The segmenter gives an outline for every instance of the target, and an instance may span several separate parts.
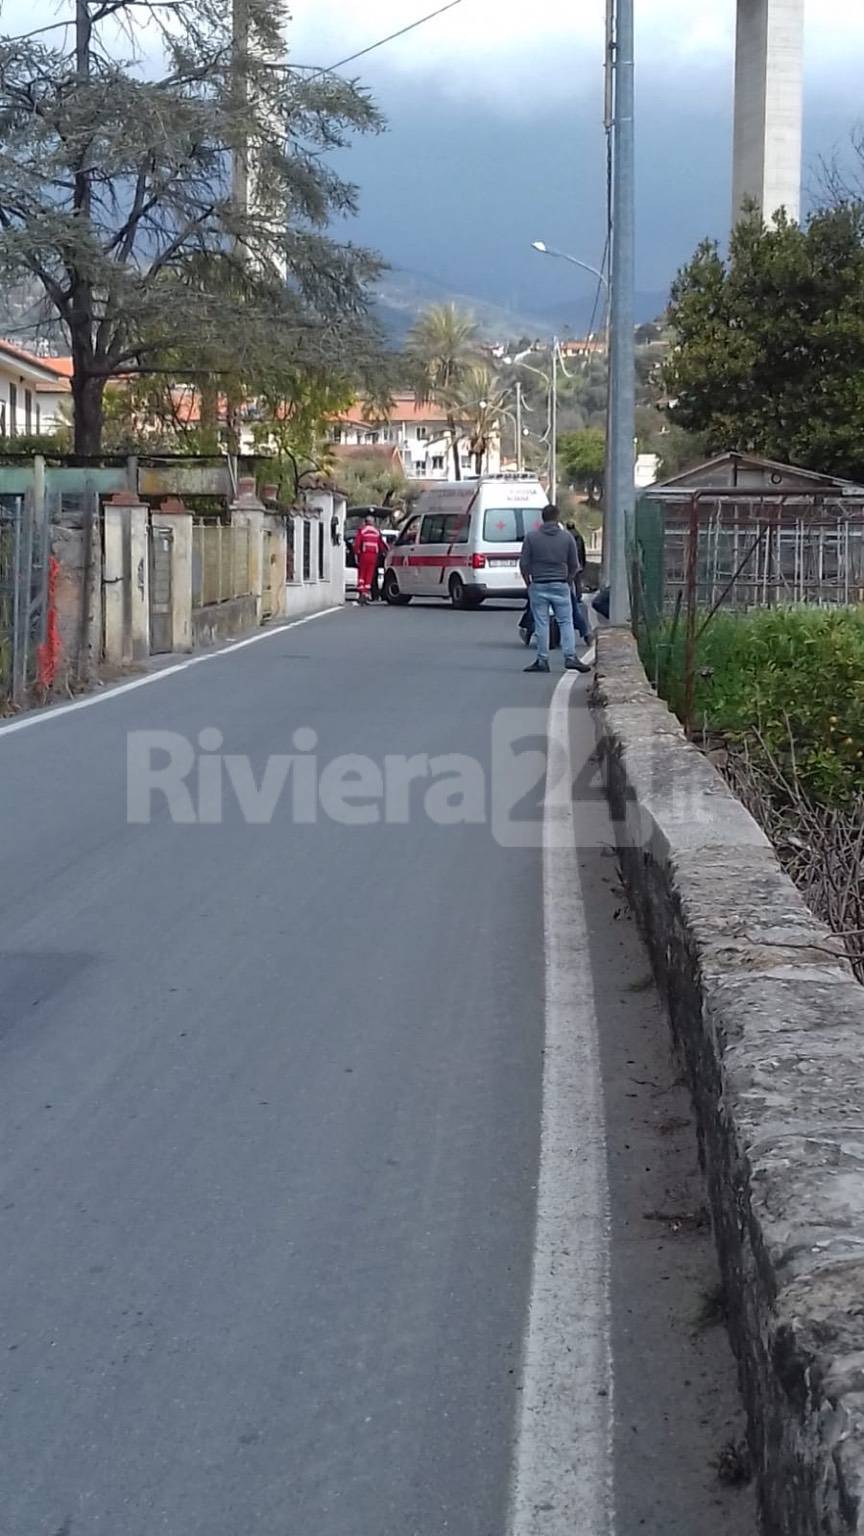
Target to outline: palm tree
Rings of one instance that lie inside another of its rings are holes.
[[[498,429],[499,419],[509,386],[500,382],[486,364],[472,363],[465,368],[457,384],[442,392],[441,403],[448,409],[448,417],[459,421],[468,440],[470,452],[474,460],[475,471],[478,476],[482,474],[490,439]]]
[[[406,344],[406,354],[411,367],[418,404],[433,400],[447,411],[447,422],[456,479],[461,479],[459,451],[460,427],[453,409],[453,392],[460,389],[468,372],[479,365],[479,333],[474,317],[450,303],[428,308],[417,320],[409,333]]]

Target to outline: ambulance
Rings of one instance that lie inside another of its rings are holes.
[[[386,559],[383,581],[383,596],[392,605],[405,605],[415,598],[440,598],[461,609],[478,607],[488,598],[524,599],[526,591],[518,565],[524,535],[539,526],[548,498],[536,476],[513,473],[459,482],[442,483],[421,493],[414,510],[402,527]]]

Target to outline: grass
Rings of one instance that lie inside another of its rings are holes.
[[[694,726],[699,732],[723,736],[730,744],[743,743],[790,774],[808,795],[820,803],[847,804],[864,794],[864,609],[789,606],[755,611],[745,615],[718,614],[710,622],[697,644]],[[667,622],[642,642],[643,659],[662,696],[679,715],[683,714],[686,682],[684,627]]]

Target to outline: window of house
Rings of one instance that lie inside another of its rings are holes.
[[[0,436],[5,437],[7,433],[7,410],[6,403],[2,402],[0,405]]]
[[[416,429],[416,435],[418,439],[425,439],[427,436],[427,427],[424,425],[418,425]]]
[[[417,459],[414,463],[414,473],[419,476],[425,475],[427,467],[426,460]]]
[[[433,471],[441,471],[444,467],[444,459],[442,455],[434,455],[432,458],[431,463]]]
[[[41,408],[40,403],[37,398],[35,409],[35,429],[38,436],[41,432]]]
[[[460,461],[462,469],[467,469],[471,467],[471,457],[467,454],[462,454],[460,457]]]
[[[318,528],[318,576],[319,580],[325,580],[325,531],[323,521],[319,521]]]
[[[305,582],[311,580],[312,529],[309,518],[302,518],[303,529],[302,541],[302,578]]]
[[[25,423],[25,434],[29,436],[32,435],[33,421],[33,396],[31,390],[25,388],[24,399]]]
[[[341,427],[334,427],[332,430],[332,441],[337,444],[342,442],[343,438],[343,433]]]
[[[13,437],[17,435],[17,387],[14,383],[10,383],[9,388],[9,435]]]

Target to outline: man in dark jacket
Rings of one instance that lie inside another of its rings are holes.
[[[524,539],[520,560],[520,570],[528,588],[537,646],[537,658],[525,671],[540,673],[549,673],[549,612],[553,611],[559,626],[565,669],[587,673],[591,668],[576,658],[572,602],[572,584],[581,569],[574,537],[560,524],[558,510],[553,504],[543,509],[541,527],[529,533]]]
[[[572,594],[574,627],[586,645],[590,645],[592,640],[590,624],[583,599],[582,574],[585,568],[587,556],[585,542],[581,533],[574,524],[567,524],[568,528],[572,533],[577,546],[577,551],[580,564],[580,571],[573,584]]]

